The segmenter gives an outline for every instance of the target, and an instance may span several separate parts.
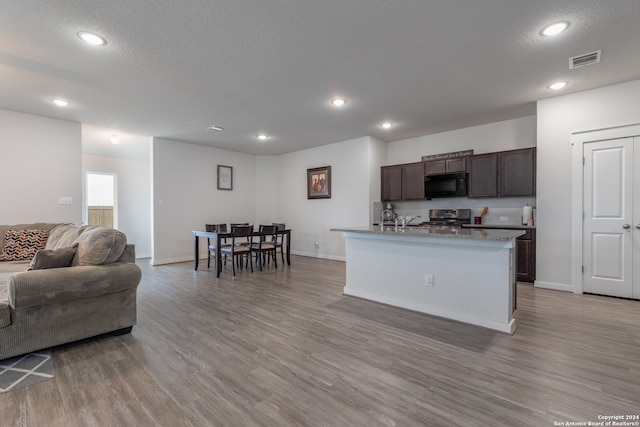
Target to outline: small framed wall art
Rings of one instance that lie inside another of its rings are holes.
[[[219,165],[217,167],[217,190],[232,190],[233,186],[233,168],[229,166]]]
[[[331,165],[317,168],[307,169],[307,198],[312,199],[331,198]]]

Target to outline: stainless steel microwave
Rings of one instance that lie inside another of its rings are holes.
[[[425,198],[427,199],[447,197],[462,197],[467,196],[467,173],[453,173],[451,174],[447,174],[426,176],[424,185],[425,191]]]

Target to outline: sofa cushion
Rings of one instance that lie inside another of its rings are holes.
[[[96,227],[87,227],[76,240],[78,244],[76,255],[73,260],[72,265],[97,265],[110,264],[116,262],[123,252],[126,245],[126,238],[125,234],[112,228]]]
[[[78,244],[76,243],[71,246],[54,249],[42,249],[37,252],[31,262],[28,270],[40,270],[44,269],[68,267],[70,266],[75,255]]]
[[[5,235],[4,245],[0,254],[0,261],[10,261],[29,260],[33,258],[38,250],[44,248],[49,234],[49,230],[8,230]]]
[[[52,229],[44,249],[56,249],[71,246],[81,234],[89,226],[82,226],[68,223],[66,224],[62,224]]]

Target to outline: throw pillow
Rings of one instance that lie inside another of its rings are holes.
[[[24,230],[9,230],[6,232],[4,246],[0,255],[0,261],[12,261],[31,260],[35,255],[38,250],[44,248],[49,234],[49,230],[33,230],[28,229]]]
[[[31,262],[28,270],[39,270],[46,269],[67,267],[71,266],[72,260],[75,255],[78,244],[77,243],[69,247],[54,249],[42,249],[37,252]]]
[[[77,254],[72,263],[73,266],[80,265],[84,266],[89,265],[97,265],[110,264],[117,261],[122,254],[127,243],[125,234],[115,229],[96,226],[97,227],[87,227],[77,239],[78,247]]]

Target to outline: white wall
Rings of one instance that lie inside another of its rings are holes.
[[[278,221],[286,223],[288,228],[292,228],[292,253],[330,259],[345,260],[345,243],[341,233],[329,231],[331,227],[364,226],[369,225],[370,195],[372,186],[379,185],[379,180],[372,182],[379,173],[380,164],[375,163],[381,159],[381,142],[368,137],[356,139],[278,156],[278,174],[276,184],[278,188]],[[306,181],[307,169],[331,165],[331,199],[307,199]]]
[[[207,223],[249,222],[253,224],[256,220],[256,156],[160,138],[154,138],[152,144],[151,164],[152,188],[152,245],[153,251],[151,263],[155,265],[160,264],[193,260],[193,230],[203,230]],[[217,165],[233,166],[233,191],[217,190]],[[206,256],[206,242],[201,242],[200,255]]]
[[[570,134],[574,132],[640,123],[640,79],[629,82],[539,101],[537,105],[538,151],[537,164],[538,168],[537,181],[537,275],[536,286],[567,290],[572,290],[571,265],[572,225],[572,151],[570,143]]]
[[[86,172],[108,173],[116,175],[116,188],[118,223],[118,229],[127,235],[128,242],[136,245],[136,258],[146,258],[151,256],[151,206],[150,167],[149,160],[137,160],[84,154],[82,158],[84,191],[86,191]],[[83,198],[83,216],[86,223],[86,198]]]
[[[255,184],[256,188],[255,203],[255,224],[270,224],[278,221],[278,196],[280,189],[278,185],[274,185],[277,181],[279,163],[276,156],[256,156],[255,175],[256,179]]]
[[[42,222],[59,222],[80,223],[82,219],[81,129],[80,124],[71,122],[4,110],[0,110],[0,158],[2,162],[0,169],[0,180],[3,184],[0,188],[0,224],[8,224]],[[73,205],[59,205],[59,196],[72,196]]]
[[[527,117],[482,125],[392,142],[387,143],[387,165],[420,161],[422,156],[426,155],[460,151],[474,149],[474,154],[509,150],[536,146],[536,116],[527,116]]]

